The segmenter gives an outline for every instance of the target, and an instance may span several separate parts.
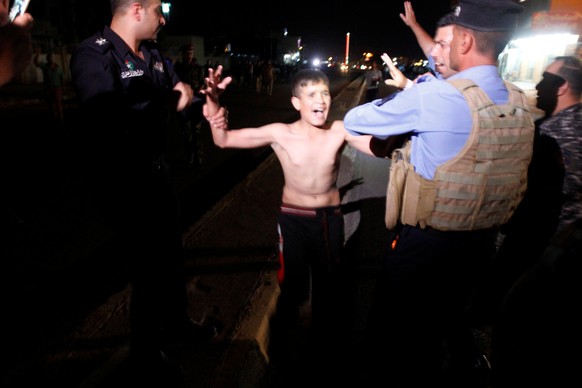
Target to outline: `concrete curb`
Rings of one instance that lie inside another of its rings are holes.
[[[230,387],[255,388],[260,386],[268,367],[269,357],[267,353],[268,349],[270,333],[270,320],[276,309],[277,300],[280,292],[275,271],[262,273],[258,282],[258,286],[248,302],[254,306],[246,310],[247,315],[243,317],[228,349],[222,361],[216,370],[214,376],[213,387]]]

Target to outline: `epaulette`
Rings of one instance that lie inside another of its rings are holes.
[[[105,38],[99,33],[94,35],[94,36],[90,38],[90,47],[102,53],[104,53],[108,51],[111,47],[112,43]]]

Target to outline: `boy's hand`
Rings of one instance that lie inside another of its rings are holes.
[[[199,91],[207,96],[207,102],[210,98],[213,102],[218,103],[218,99],[221,94],[225,91],[227,86],[232,82],[232,77],[228,76],[221,80],[223,67],[219,65],[216,70],[211,68],[209,70],[209,76],[205,78],[206,83],[204,87]]]

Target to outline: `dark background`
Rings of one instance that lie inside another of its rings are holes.
[[[231,43],[232,52],[252,54],[253,42],[258,37],[264,37],[271,33],[280,34],[286,28],[290,36],[300,36],[304,47],[314,56],[325,58],[332,55],[341,58],[345,55],[346,34],[350,32],[350,58],[360,57],[363,52],[373,52],[378,58],[381,53],[386,52],[393,56],[423,57],[412,32],[400,19],[399,13],[404,12],[403,1],[393,0],[380,3],[366,2],[362,3],[326,2],[301,0],[289,1],[238,1],[232,4],[193,0],[173,0],[169,21],[162,33],[170,35],[199,35],[209,41],[218,40]],[[110,22],[110,0],[31,0],[29,10],[36,20],[46,19],[62,33],[61,43],[77,42],[89,36]],[[430,35],[434,34],[436,21],[451,9],[451,3],[456,4],[456,0],[414,0],[413,5],[417,19]]]
[[[245,40],[257,34],[263,34],[272,31],[279,32],[286,28],[289,34],[301,36],[303,44],[313,52],[320,50],[321,57],[345,55],[345,35],[350,32],[350,46],[351,56],[358,56],[364,52],[382,53],[387,50],[392,55],[403,55],[415,57],[423,56],[410,29],[400,20],[399,13],[404,12],[403,1],[393,0],[380,3],[366,2],[322,2],[313,0],[240,2],[227,6],[218,3],[183,0],[174,2],[172,14],[167,26],[168,32],[189,33],[204,35],[223,33],[232,38],[235,52],[238,47],[244,48]],[[430,34],[434,33],[436,21],[451,9],[451,0],[415,0],[413,5],[417,19]]]

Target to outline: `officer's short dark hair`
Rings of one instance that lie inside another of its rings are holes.
[[[572,89],[575,94],[579,96],[582,94],[582,63],[580,59],[574,56],[560,56],[555,58],[556,61],[562,61],[562,65],[559,69],[557,73],[568,82],[568,86]]]
[[[453,25],[456,18],[456,15],[454,11],[451,11],[439,19],[436,24],[436,27],[439,28],[448,26]]]

